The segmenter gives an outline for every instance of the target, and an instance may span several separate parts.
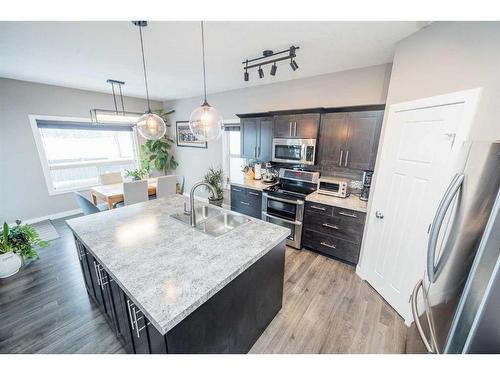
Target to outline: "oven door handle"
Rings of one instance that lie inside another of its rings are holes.
[[[268,212],[263,211],[262,214],[263,215],[267,217],[269,217],[275,219],[280,220],[287,223],[295,225],[302,225],[302,222],[298,221],[293,221],[281,218],[281,217],[274,216],[267,213]]]
[[[305,204],[304,203],[303,201],[299,200],[294,201],[281,198],[275,197],[276,196],[271,196],[268,194],[263,194],[264,197],[270,199],[286,203],[301,205]]]

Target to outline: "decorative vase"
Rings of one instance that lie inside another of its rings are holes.
[[[6,278],[15,274],[18,272],[22,264],[22,260],[21,256],[12,252],[0,255],[0,278]]]
[[[215,205],[221,207],[222,207],[223,199],[224,198],[213,199],[209,197],[209,199],[208,199],[210,204]]]

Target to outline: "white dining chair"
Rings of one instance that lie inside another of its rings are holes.
[[[161,198],[167,196],[175,195],[176,194],[176,190],[177,178],[175,175],[170,175],[166,176],[158,177],[157,181],[156,196],[157,198]]]
[[[139,180],[141,181],[125,182],[123,185],[124,204],[129,205],[146,201],[148,201],[148,184],[147,180]]]
[[[105,173],[100,175],[100,183],[103,185],[107,185],[112,184],[121,183],[124,181],[120,172],[111,172],[109,173]]]

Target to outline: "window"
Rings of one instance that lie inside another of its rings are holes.
[[[124,173],[126,169],[133,169],[138,166],[136,137],[132,127],[119,125],[96,125],[90,122],[76,121],[64,121],[38,117],[32,119],[32,126],[45,176],[49,194],[55,194],[80,190],[99,184],[99,174],[110,172],[119,172]]]
[[[240,135],[239,120],[224,121],[226,131],[224,131],[223,146],[223,169],[227,179],[227,183],[231,180],[231,176],[236,176],[241,175],[245,159],[240,157]]]

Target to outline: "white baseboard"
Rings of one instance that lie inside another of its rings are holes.
[[[82,213],[82,209],[76,209],[72,210],[61,212],[40,217],[23,220],[21,221],[25,224],[31,224],[39,222],[46,220],[53,220],[62,218]]]

